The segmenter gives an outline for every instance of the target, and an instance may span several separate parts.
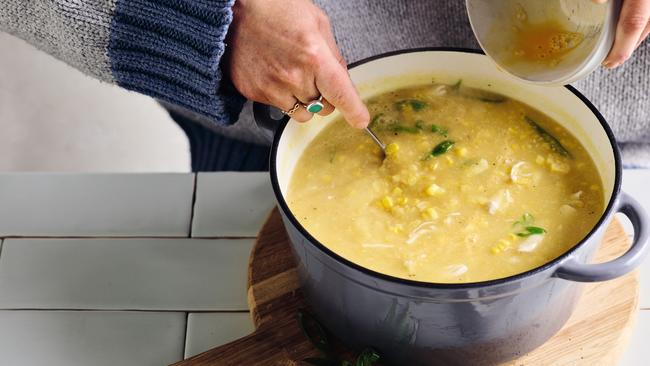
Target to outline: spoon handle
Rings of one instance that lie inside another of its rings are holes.
[[[368,134],[373,140],[381,149],[385,154],[386,145],[377,137],[377,135],[368,127],[366,127],[365,130]]]

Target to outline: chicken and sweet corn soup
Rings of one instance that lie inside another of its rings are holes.
[[[365,132],[348,128],[343,120],[336,121],[322,131],[307,148],[297,164],[289,187],[288,204],[302,225],[324,245],[351,261],[378,272],[414,280],[442,283],[459,283],[497,279],[530,270],[557,257],[581,240],[594,226],[603,210],[602,184],[596,168],[587,152],[569,132],[545,115],[520,102],[490,92],[464,87],[459,83],[452,85],[436,84],[405,89],[381,95],[367,102],[372,116],[371,128],[388,144],[386,159]]]

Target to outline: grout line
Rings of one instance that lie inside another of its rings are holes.
[[[167,309],[126,309],[104,308],[89,309],[67,308],[57,308],[53,309],[47,308],[0,308],[0,311],[37,311],[60,312],[68,312],[72,311],[83,312],[140,312],[171,313],[212,313],[249,313],[249,310],[204,310],[182,309],[175,309],[171,310]]]
[[[191,238],[192,236],[192,230],[195,213],[196,202],[197,196],[197,189],[199,174],[198,172],[193,174],[194,177],[193,182],[193,191],[191,205],[190,219],[188,233],[188,237]]]
[[[183,360],[186,358],[187,342],[187,337],[189,330],[189,312],[187,312],[185,318],[185,331],[182,343],[183,345],[182,354],[180,359]]]

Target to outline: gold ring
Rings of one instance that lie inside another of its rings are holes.
[[[303,105],[299,102],[296,102],[292,108],[290,110],[286,111],[282,110],[281,112],[285,115],[286,115],[290,117]]]

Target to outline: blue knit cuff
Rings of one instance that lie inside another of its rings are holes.
[[[112,24],[108,51],[113,77],[120,86],[190,110],[209,117],[218,123],[227,124],[235,122],[246,99],[238,93],[222,72],[220,62],[225,50],[224,40],[232,19],[232,7],[235,0],[117,0]]]

